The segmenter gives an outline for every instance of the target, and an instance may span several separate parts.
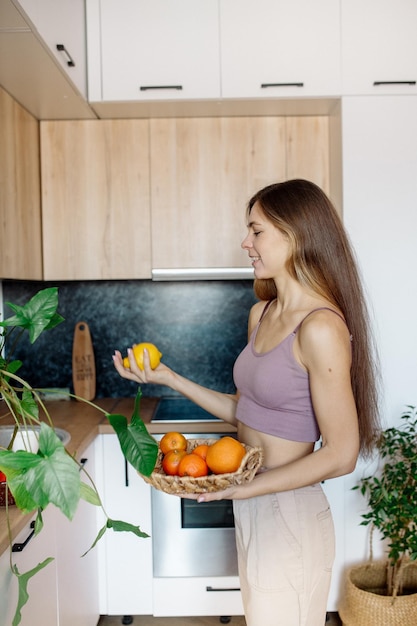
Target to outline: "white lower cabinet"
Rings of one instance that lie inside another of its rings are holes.
[[[238,577],[170,578],[155,578],[153,586],[154,600],[154,616],[206,616],[217,615],[222,616],[243,615],[243,608]]]
[[[104,615],[151,615],[153,610],[152,575],[152,537],[140,538],[131,533],[108,530],[97,546],[99,559],[100,601],[100,613]],[[107,513],[110,517],[140,526],[142,531],[151,534],[151,488],[137,473],[131,466],[126,464],[116,435],[99,435],[99,450],[98,467],[102,468],[98,475],[98,487]]]
[[[71,522],[55,507],[51,505],[43,512],[44,527],[38,535],[34,536],[32,525],[35,518],[29,518],[26,526],[16,538],[13,545],[21,544],[20,551],[13,552],[12,557],[20,573],[25,573],[49,557],[53,557],[53,561],[30,579],[28,587],[29,600],[22,610],[22,620],[19,626],[96,626],[99,619],[98,586],[98,556],[96,547],[84,557],[82,556],[92,544],[97,534],[97,508],[81,500],[74,517]],[[18,584],[10,569],[10,553],[7,549],[0,558],[0,626],[11,626],[17,603]],[[86,460],[86,469],[94,480],[94,444],[93,442],[83,455]]]
[[[97,547],[87,553],[86,556],[82,556],[91,546],[97,534],[96,512],[95,507],[81,499],[74,517],[71,522],[56,509],[56,513],[59,518],[56,524],[57,578],[59,626],[96,626],[99,618],[98,579],[98,562]],[[95,445],[93,442],[83,454],[82,461],[88,474],[95,480],[95,472],[94,468],[95,458]],[[88,484],[88,479],[82,476],[82,480]]]
[[[56,576],[57,562],[55,559],[29,580],[27,589],[29,596],[29,601],[22,609],[20,626],[42,626],[58,624],[58,601],[56,589]],[[25,527],[16,538],[13,545],[20,545],[20,551],[12,552],[13,563],[17,566],[19,573],[24,573],[35,567],[49,557],[56,557],[54,510],[48,509],[43,513],[44,527],[40,533],[35,536],[31,523],[35,520],[28,517],[28,521]],[[11,626],[17,605],[18,589],[17,579],[10,570],[10,553],[8,549],[0,558],[0,626]]]

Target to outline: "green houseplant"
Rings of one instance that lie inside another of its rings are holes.
[[[41,532],[43,524],[42,513],[47,506],[53,503],[71,521],[81,498],[92,505],[103,507],[97,488],[83,466],[69,454],[55,432],[52,419],[39,393],[17,374],[23,362],[13,359],[13,351],[22,333],[28,332],[31,344],[35,342],[42,332],[53,328],[64,320],[57,311],[58,303],[58,288],[48,288],[40,291],[23,306],[7,303],[15,314],[0,323],[0,397],[3,401],[2,417],[12,417],[13,435],[6,449],[0,449],[0,471],[5,475],[6,504],[6,515],[8,520],[8,491],[10,491],[16,505],[23,513],[36,513],[35,533]],[[139,388],[135,401],[134,411],[130,421],[123,415],[109,414],[90,402],[87,402],[105,414],[118,437],[121,449],[127,461],[142,474],[147,476],[151,474],[156,462],[158,445],[148,432],[139,414],[141,393]],[[11,571],[18,581],[19,593],[13,626],[17,626],[21,620],[21,610],[28,600],[27,586],[32,576],[49,564],[51,558],[46,559],[36,567],[28,572],[19,572],[10,552]],[[140,527],[124,521],[111,519],[104,511],[106,521],[96,537],[92,539],[91,550],[108,529],[131,532],[141,538],[149,536]],[[29,444],[26,449],[14,451],[13,444],[16,436],[21,430],[25,434],[36,431],[38,450],[32,452]],[[40,407],[44,416],[40,420]]]
[[[413,406],[407,406],[401,417],[401,422],[398,427],[390,427],[381,433],[376,444],[381,465],[375,474],[362,478],[354,488],[360,490],[367,501],[367,512],[362,515],[362,525],[370,526],[371,558],[370,563],[354,567],[348,572],[347,589],[339,610],[344,624],[350,625],[397,624],[404,626],[417,623],[417,409]],[[378,531],[387,548],[386,561],[373,564],[372,553],[372,542],[374,529]],[[360,618],[359,611],[363,609],[362,600],[375,615],[365,614]]]

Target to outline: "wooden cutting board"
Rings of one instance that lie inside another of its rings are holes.
[[[94,351],[90,331],[87,322],[80,321],[76,324],[74,332],[72,359],[72,370],[74,394],[80,397],[90,401],[94,399],[96,392],[96,375]]]

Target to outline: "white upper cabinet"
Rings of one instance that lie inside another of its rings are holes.
[[[220,94],[218,0],[87,0],[89,49],[89,101],[181,100],[215,98]]]
[[[340,95],[340,17],[339,2],[334,0],[232,0],[220,0],[222,98],[285,98]]]
[[[16,6],[20,6],[30,20],[32,30],[36,30],[53,53],[59,63],[81,94],[86,98],[87,92],[86,30],[85,23],[85,0],[35,0],[14,0]]]
[[[365,95],[404,94],[417,93],[417,39],[416,35],[417,13],[417,2],[413,0],[342,0],[342,61],[343,93],[347,95]]]

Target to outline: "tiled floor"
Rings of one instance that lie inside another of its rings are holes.
[[[123,624],[130,624],[133,626],[217,626],[222,623],[219,617],[180,617],[158,618],[147,616],[134,616],[133,621],[123,620],[123,616],[102,616],[98,626],[119,626]],[[341,622],[336,612],[328,615],[328,620],[324,626],[341,626]],[[232,626],[246,626],[244,617],[240,617],[234,616],[229,623]]]

